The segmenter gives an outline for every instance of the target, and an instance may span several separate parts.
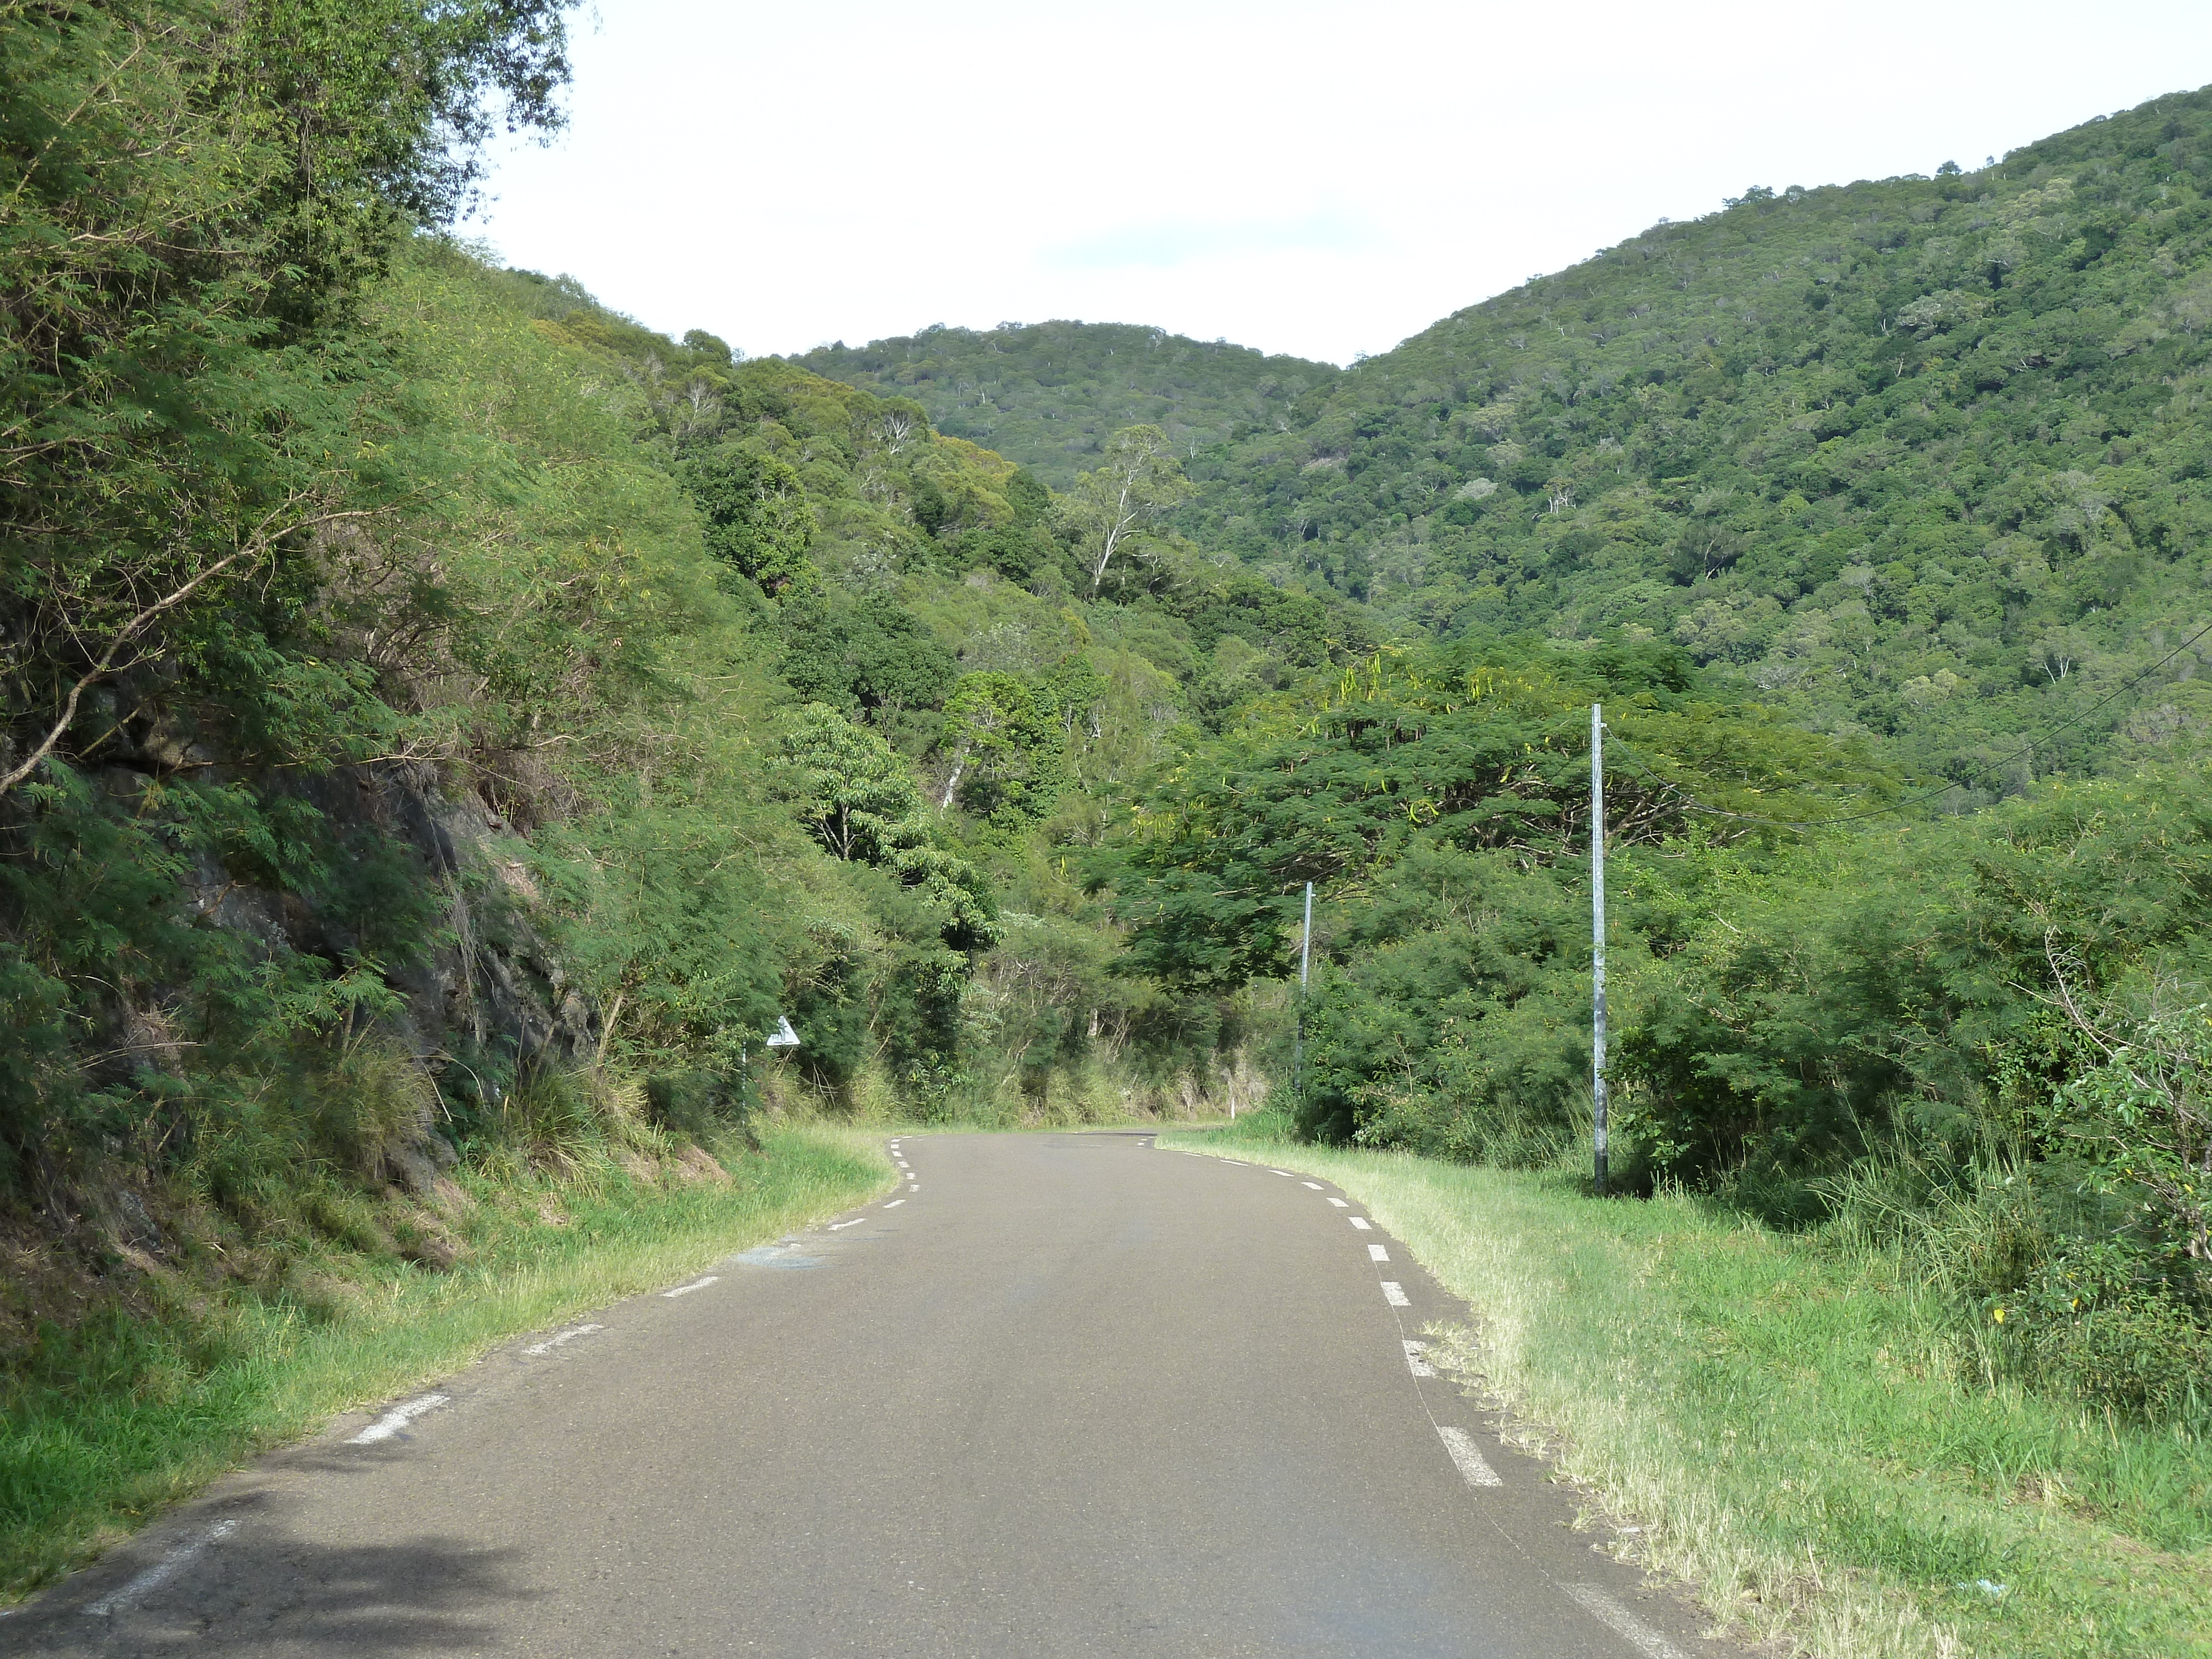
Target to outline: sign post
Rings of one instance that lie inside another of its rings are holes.
[[[1305,883],[1304,905],[1304,924],[1301,942],[1300,988],[1294,1037],[1293,1097],[1295,1101],[1303,1102],[1303,1034],[1309,975],[1313,896],[1313,883]]]
[[[1605,964],[1604,809],[1601,706],[1594,702],[1591,713],[1591,842],[1593,914],[1593,1011],[1594,1188],[1596,1196],[1606,1195],[1607,1182],[1607,1096],[1606,1075],[1607,1014],[1605,981]]]

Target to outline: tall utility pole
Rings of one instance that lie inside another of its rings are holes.
[[[1313,894],[1313,884],[1310,880],[1304,888],[1304,916],[1301,943],[1300,989],[1294,1036],[1293,1096],[1296,1100],[1303,1101],[1303,1031],[1309,973]]]
[[[1601,706],[1594,702],[1591,714],[1591,842],[1593,913],[1593,991],[1594,1185],[1595,1195],[1605,1196],[1607,1184],[1607,1100],[1606,1074],[1607,1019],[1605,973],[1604,806]]]

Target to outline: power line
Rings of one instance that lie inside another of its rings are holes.
[[[1632,762],[1632,766],[1644,776],[1682,799],[1690,810],[1710,816],[1800,830],[1843,824],[1888,816],[1961,787],[1949,782],[1901,799],[1883,807],[1821,820],[1790,821],[1741,813],[1708,805],[1674,783]],[[1990,764],[2002,769],[2048,744],[2052,738],[2143,683],[2212,630],[2212,623],[2204,624],[2159,659],[2095,702],[2053,726],[2023,747]]]

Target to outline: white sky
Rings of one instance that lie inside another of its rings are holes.
[[[482,233],[510,264],[579,277],[605,302],[667,331],[704,326],[756,356],[908,333],[933,322],[978,326],[1059,317],[1139,323],[1335,362],[1384,349],[1441,316],[1672,217],[1696,217],[1748,185],[1815,185],[1964,166],[2084,120],[2212,80],[2212,3],[2161,0],[1855,0],[1855,3],[1527,3],[1308,4],[1294,0],[1123,0],[1117,4],[603,0],[576,25],[571,129],[550,149],[504,151]]]

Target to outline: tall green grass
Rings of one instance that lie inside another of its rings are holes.
[[[499,1342],[691,1273],[705,1262],[857,1202],[889,1185],[893,1174],[875,1133],[815,1123],[763,1127],[759,1154],[735,1142],[723,1149],[731,1183],[653,1184],[602,1158],[584,1165],[456,1172],[471,1205],[447,1224],[467,1248],[459,1264],[441,1273],[381,1253],[330,1247],[274,1295],[238,1290],[210,1300],[204,1286],[152,1280],[152,1304],[105,1305],[69,1329],[45,1328],[27,1362],[0,1376],[0,1600],[15,1600],[88,1559],[173,1502],[258,1452],[297,1437],[340,1411],[385,1399],[465,1365]]]
[[[2212,1656],[2212,1445],[2200,1426],[2147,1427],[2030,1392],[1984,1364],[1960,1333],[1955,1307],[1899,1255],[1835,1238],[1779,1234],[1686,1196],[1595,1202],[1577,1179],[1296,1144],[1272,1113],[1218,1133],[1162,1134],[1162,1144],[1204,1150],[1237,1145],[1340,1183],[1474,1310],[1474,1328],[1449,1334],[1473,1378],[1506,1407],[1513,1433],[1586,1488],[1592,1513],[1641,1524],[1632,1547],[1655,1571],[1691,1580],[1718,1620],[1842,1659],[1973,1654],[2020,1659]]]

